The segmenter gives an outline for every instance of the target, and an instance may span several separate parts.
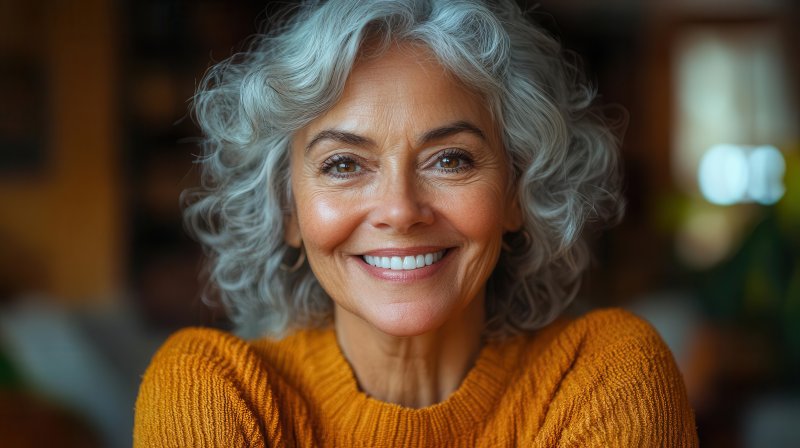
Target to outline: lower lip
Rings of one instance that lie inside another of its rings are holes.
[[[379,268],[369,264],[360,256],[356,256],[357,263],[369,274],[374,277],[381,280],[400,283],[417,281],[431,277],[434,275],[448,263],[454,254],[455,249],[448,249],[444,256],[436,263],[412,270],[395,270]]]

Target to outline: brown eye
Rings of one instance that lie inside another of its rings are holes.
[[[341,161],[336,164],[335,168],[335,172],[344,174],[357,172],[359,167],[354,161]]]
[[[438,161],[439,168],[448,169],[454,169],[459,168],[460,164],[461,164],[461,160],[456,156],[445,155],[439,158],[439,163]]]
[[[436,158],[435,164],[433,166],[435,169],[444,174],[456,174],[473,168],[474,166],[473,159],[469,153],[459,148],[449,148],[439,154]]]
[[[348,178],[359,174],[362,170],[362,166],[357,159],[347,155],[336,154],[323,162],[320,168],[320,173],[337,178]]]
[[[446,175],[457,174],[471,169],[475,167],[472,156],[465,150],[458,148],[448,148],[441,152],[436,157],[436,162],[430,166],[439,172]]]

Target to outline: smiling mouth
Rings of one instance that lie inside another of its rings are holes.
[[[363,255],[362,258],[366,263],[374,267],[392,270],[413,270],[422,268],[436,263],[443,258],[447,250],[409,256],[377,256]]]

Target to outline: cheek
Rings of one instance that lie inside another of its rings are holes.
[[[503,231],[504,198],[500,190],[491,186],[476,185],[477,188],[464,189],[456,194],[446,195],[440,203],[445,204],[441,208],[449,221],[458,231],[472,242],[482,244],[501,239]]]
[[[357,211],[351,202],[337,194],[335,199],[329,195],[319,194],[312,194],[304,197],[298,198],[297,203],[298,223],[300,228],[300,232],[307,249],[325,252],[329,252],[347,239],[358,225],[359,221]]]

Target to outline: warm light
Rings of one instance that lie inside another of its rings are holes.
[[[702,157],[698,172],[698,181],[702,195],[710,202],[721,206],[754,201],[766,205],[773,204],[781,198],[785,190],[783,183],[783,176],[785,169],[785,162],[779,150],[772,146],[751,147],[738,145],[723,144],[713,146]]]

